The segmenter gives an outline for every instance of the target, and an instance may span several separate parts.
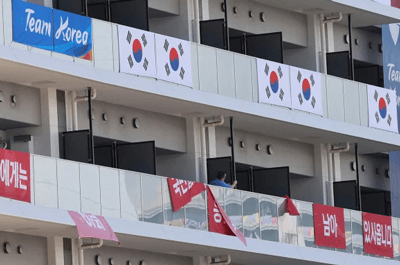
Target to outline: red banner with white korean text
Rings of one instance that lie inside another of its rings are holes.
[[[192,198],[199,194],[205,190],[205,185],[201,183],[171,178],[167,178],[171,199],[174,212],[178,211],[181,208],[190,202]]]
[[[207,186],[208,213],[209,227],[209,231],[232,236],[237,236],[246,246],[247,244],[246,239],[240,230],[236,229],[232,222],[218,202],[215,198],[210,188]]]
[[[78,233],[79,238],[94,238],[107,240],[119,242],[119,241],[112,229],[104,217],[91,214],[72,211],[67,211],[73,220],[76,225]]]
[[[364,252],[370,254],[393,258],[394,256],[393,247],[392,222],[392,218],[389,216],[385,216],[368,213],[362,213],[363,221],[363,234],[364,248]]]
[[[315,245],[320,246],[335,248],[346,249],[345,225],[344,214],[344,209],[335,207],[318,204],[313,204],[314,223],[315,235]]]
[[[30,166],[30,154],[10,150],[0,149],[0,197],[4,197],[16,200],[27,202],[31,203]]]

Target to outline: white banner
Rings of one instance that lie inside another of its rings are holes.
[[[155,34],[149,32],[136,29],[120,25],[118,25],[119,49],[120,68],[120,72],[124,73],[133,74],[152,77],[156,78],[155,49]]]
[[[291,83],[291,92],[292,108],[316,114],[323,116],[322,100],[321,91],[321,74],[316,72],[294,67],[290,67]]]
[[[369,127],[371,127],[394,132],[398,132],[397,106],[396,99],[396,92],[392,90],[382,88],[370,85],[367,86],[368,92],[368,99],[369,121]]]
[[[257,59],[258,82],[259,96],[259,103],[267,103],[291,108],[290,82],[289,71],[289,66],[261,59]]]
[[[191,49],[190,42],[166,36],[162,35],[156,34],[156,43],[157,65],[157,77],[160,79],[180,84],[191,87],[193,86],[192,82],[192,70]]]

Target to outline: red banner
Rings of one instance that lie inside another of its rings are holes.
[[[83,213],[72,211],[68,211],[68,212],[75,223],[77,228],[79,238],[94,238],[107,240],[119,242],[119,241],[112,229],[104,217],[91,214]]]
[[[10,150],[0,149],[0,196],[16,200],[27,202],[31,203],[30,169],[30,154]]]
[[[237,236],[246,246],[247,244],[246,239],[239,229],[238,231],[219,203],[215,198],[210,188],[207,186],[208,213],[209,227],[209,231],[232,236]]]
[[[315,245],[320,246],[335,248],[346,249],[345,225],[344,214],[344,209],[335,207],[327,206],[319,204],[313,204],[314,223],[315,235]]]
[[[205,185],[201,183],[188,181],[177,179],[171,178],[167,178],[171,199],[174,212],[175,211],[177,211],[184,206],[190,202],[193,197],[199,194],[203,191],[205,190]]]
[[[393,258],[394,257],[393,248],[394,242],[393,244],[392,227],[392,221],[391,217],[387,216],[383,216],[369,213],[362,213],[363,219],[363,228],[364,248],[364,252],[370,254]]]

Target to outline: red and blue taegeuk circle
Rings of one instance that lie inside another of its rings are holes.
[[[302,90],[304,98],[308,101],[310,99],[311,95],[311,86],[309,81],[307,80],[309,79],[304,79],[302,85]]]
[[[275,71],[272,71],[270,75],[270,82],[271,88],[274,93],[277,93],[279,89],[279,80],[277,75]]]
[[[379,101],[379,110],[380,116],[383,118],[381,119],[385,119],[387,114],[387,106],[386,101],[382,98],[380,98]]]
[[[177,50],[174,48],[173,47],[170,51],[170,55],[169,53],[171,68],[175,71],[177,71],[179,67],[179,56]]]
[[[141,42],[137,39],[135,39],[132,45],[134,58],[137,63],[140,63],[142,59],[143,55],[143,50]]]

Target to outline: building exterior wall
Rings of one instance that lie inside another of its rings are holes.
[[[3,248],[0,252],[0,263],[3,265],[30,264],[31,265],[47,265],[47,242],[45,237],[31,236],[23,234],[13,233],[0,231],[0,243],[2,246],[4,242],[9,242],[11,246],[11,252],[8,254],[4,253]],[[23,249],[23,253],[21,254],[18,253],[18,248],[20,245]]]
[[[310,177],[314,177],[314,154],[313,145],[303,143],[299,142],[281,139],[260,134],[251,133],[243,131],[235,131],[234,135],[235,141],[235,158],[236,162],[246,164],[268,168],[286,166],[290,166],[290,172]],[[228,139],[230,136],[229,127],[216,127],[216,145],[217,157],[231,156],[231,150],[228,144]],[[268,155],[266,151],[266,145],[272,145],[273,149],[273,155]],[[245,148],[239,148],[239,142],[242,141],[245,143]],[[261,151],[256,151],[255,146],[257,144],[261,144]]]

